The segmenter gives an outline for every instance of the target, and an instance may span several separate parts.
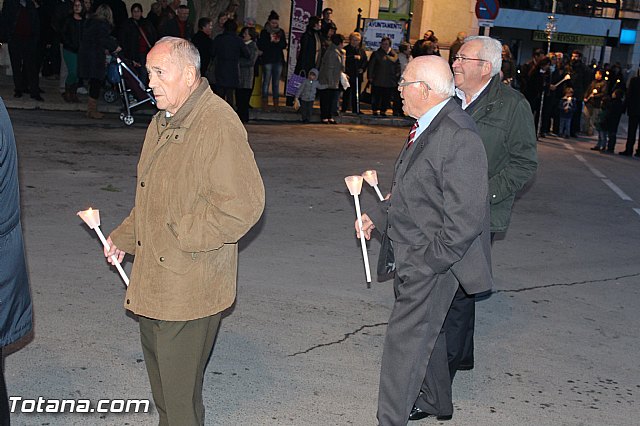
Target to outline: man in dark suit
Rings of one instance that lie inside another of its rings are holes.
[[[452,98],[454,91],[453,76],[446,60],[438,56],[420,56],[409,63],[399,84],[404,112],[417,120],[396,162],[391,193],[384,202],[363,216],[363,232],[368,239],[376,226],[385,232],[392,242],[396,265],[394,284],[396,298],[389,322],[383,352],[378,407],[378,421],[381,426],[406,424],[411,419],[433,415],[441,419],[451,418],[453,411],[446,341],[442,326],[454,296],[460,285],[470,294],[489,290],[492,285],[490,261],[489,210],[486,154],[473,121]]]

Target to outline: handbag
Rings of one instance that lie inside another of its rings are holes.
[[[377,268],[377,276],[384,276],[392,274],[396,270],[395,259],[392,242],[385,231],[382,235],[381,245],[378,259]]]
[[[371,104],[371,101],[372,97],[369,82],[367,81],[362,91],[359,96],[359,99],[361,103]]]
[[[107,71],[106,75],[107,81],[111,84],[116,84],[120,83],[121,79],[119,71],[119,67],[117,62],[115,58],[113,58],[109,63],[107,67]]]
[[[297,93],[299,88],[306,80],[306,74],[303,69],[299,74],[292,74],[289,78],[288,83],[287,81],[286,95],[295,97]]]

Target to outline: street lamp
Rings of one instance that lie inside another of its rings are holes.
[[[547,55],[549,55],[551,48],[551,43],[553,36],[557,31],[555,12],[556,13],[557,0],[553,0],[551,14],[547,18],[548,21],[545,27],[544,31],[546,35],[547,41]],[[537,133],[538,137],[541,133],[541,130],[543,117],[543,113],[544,101],[545,95],[544,84],[543,84],[538,121]]]

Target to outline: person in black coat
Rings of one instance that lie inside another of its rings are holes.
[[[263,75],[262,88],[262,105],[263,109],[267,106],[268,102],[269,82],[271,82],[273,102],[274,106],[278,108],[279,102],[279,85],[282,69],[284,59],[283,52],[287,46],[285,33],[279,26],[279,16],[276,12],[272,10],[266,22],[257,42],[258,48],[262,53],[260,59],[262,66]]]
[[[608,141],[606,150],[602,150],[603,153],[614,153],[616,142],[616,137],[621,117],[624,112],[625,106],[623,102],[624,91],[619,88],[614,90],[610,98],[607,103],[602,125],[607,134]]]
[[[117,37],[120,32],[122,26],[128,18],[127,6],[123,0],[95,0],[92,7],[95,12],[100,5],[105,4],[111,9],[113,22],[112,25],[112,36]]]
[[[84,23],[84,17],[85,13],[83,1],[79,0],[74,0],[72,13],[66,17],[61,26],[61,34],[63,49],[63,57],[68,71],[65,83],[65,91],[62,96],[66,102],[75,103],[80,102],[76,93],[78,85],[78,54]]]
[[[633,155],[634,148],[636,141],[636,136],[640,122],[640,73],[630,79],[625,102],[626,106],[626,110],[628,117],[628,129],[627,140],[625,150],[619,152],[620,155],[629,156]],[[635,155],[640,158],[640,140]]]
[[[198,19],[198,32],[192,36],[191,41],[198,50],[200,57],[200,72],[201,76],[208,78],[208,71],[211,59],[212,40],[211,37],[213,27],[213,23],[212,19],[205,17]],[[211,87],[213,88],[212,81],[209,81]]]
[[[346,112],[350,107],[353,113],[360,113],[358,96],[362,85],[364,71],[366,70],[368,61],[365,50],[361,47],[361,35],[357,32],[352,32],[349,37],[349,44],[344,48],[345,52],[345,73],[348,74],[350,87],[344,91],[341,112]]]
[[[4,359],[3,348],[8,345],[17,341],[30,333],[33,327],[32,302],[29,287],[29,282],[25,258],[20,217],[20,203],[16,146],[15,139],[10,119],[2,99],[0,97],[0,180],[2,187],[0,191],[0,284],[0,301],[0,369],[0,425],[10,425],[10,414],[8,396],[4,375]]]
[[[83,30],[83,37],[80,44],[79,55],[78,73],[81,78],[89,79],[89,97],[87,111],[87,117],[99,119],[103,117],[102,113],[97,112],[97,104],[102,84],[106,76],[106,67],[105,63],[106,59],[105,51],[117,53],[121,50],[115,38],[111,35],[113,19],[111,13],[111,9],[106,4],[102,4],[96,10],[85,22]]]
[[[237,23],[233,20],[227,20],[224,25],[224,32],[216,37],[213,41],[211,52],[211,58],[215,63],[215,93],[233,106],[233,101],[235,89],[239,86],[239,62],[241,57],[246,58],[250,56],[249,52],[245,44],[237,34]]]
[[[157,40],[157,35],[154,27],[147,19],[143,18],[143,9],[141,3],[134,3],[131,7],[131,18],[124,22],[121,28],[118,39],[122,50],[121,56],[126,59],[133,61],[133,68],[137,75],[145,82],[148,80],[145,67],[147,54],[153,46]]]
[[[313,68],[319,69],[322,56],[322,42],[320,32],[321,25],[320,18],[313,16],[309,18],[307,27],[300,40],[300,51],[299,51],[294,71],[294,73],[300,75],[303,70],[306,77],[309,71]]]
[[[193,35],[193,30],[188,21],[189,13],[189,8],[184,5],[179,5],[176,16],[166,22],[162,27],[160,31],[161,37],[169,36],[182,38],[188,40],[190,40]]]
[[[5,0],[0,17],[0,42],[8,42],[10,60],[13,74],[14,88],[14,97],[19,98],[25,92],[29,91],[31,98],[40,101],[45,100],[40,96],[38,50],[40,35],[40,20],[38,10],[41,4],[35,0]]]

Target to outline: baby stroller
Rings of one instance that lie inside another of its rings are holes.
[[[105,91],[104,96],[105,101],[111,103],[115,101],[119,95],[123,103],[123,108],[120,114],[120,118],[128,127],[134,123],[134,118],[131,114],[132,109],[147,102],[151,102],[154,106],[156,102],[151,89],[142,82],[131,68],[121,58],[114,56],[108,66],[107,75],[108,82],[112,84],[111,88]]]

